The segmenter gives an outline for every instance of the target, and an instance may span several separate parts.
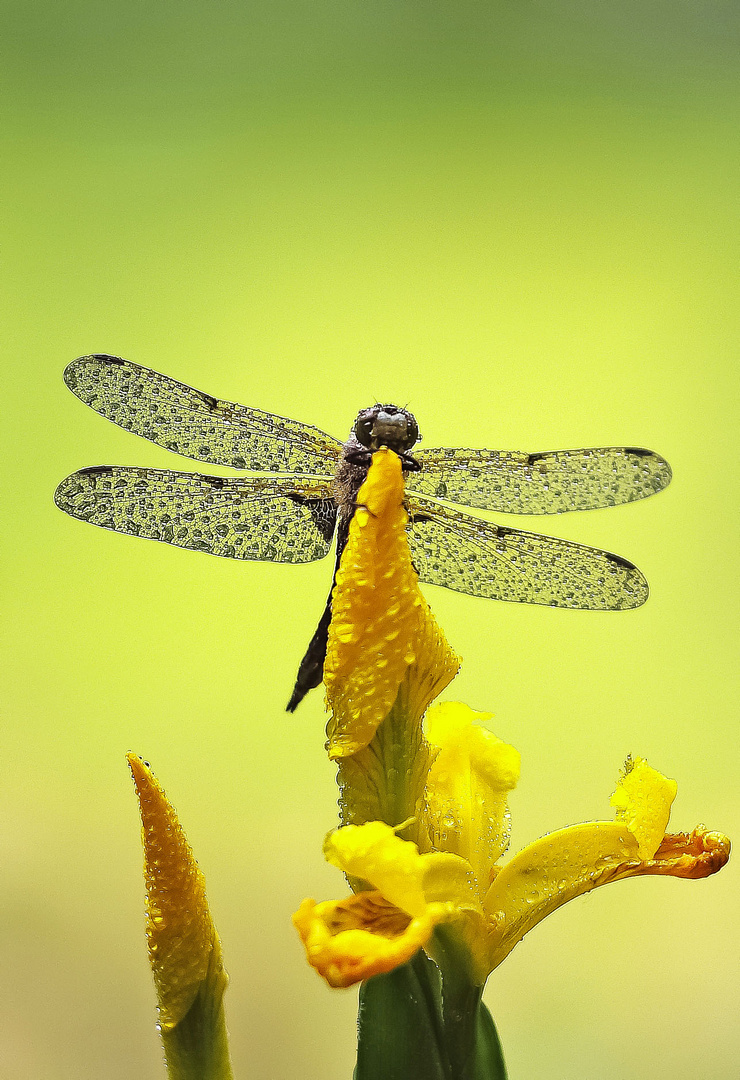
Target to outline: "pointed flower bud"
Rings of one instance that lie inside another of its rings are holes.
[[[223,967],[220,942],[207,905],[204,877],[194,857],[175,812],[146,762],[135,754],[128,754],[127,759],[133,778],[141,812],[145,879],[147,896],[146,925],[149,955],[158,1001],[158,1023],[171,1080],[231,1080],[222,998],[229,980]]]
[[[404,486],[400,457],[386,448],[375,453],[365,482],[360,489],[332,599],[332,615],[324,673],[327,705],[332,714],[328,728],[330,757],[338,759],[353,755],[369,744],[382,721],[387,717],[406,679],[406,711],[417,723],[427,706],[455,676],[461,662],[445,640],[418,586],[418,578],[412,563],[406,535],[408,516],[403,504]]]

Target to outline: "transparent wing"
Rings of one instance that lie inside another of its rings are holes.
[[[422,581],[473,595],[509,601],[594,610],[617,610],[639,607],[648,597],[648,585],[642,573],[632,564],[616,555],[563,540],[495,525],[411,495],[407,501],[411,518],[408,533],[413,562]]]
[[[103,466],[80,470],[63,480],[55,492],[56,506],[72,516],[104,528],[230,558],[295,563],[301,563],[323,558],[331,544],[337,513],[330,482],[297,481],[291,478],[229,478],[134,467]]]
[[[665,488],[671,480],[671,468],[665,460],[653,452],[641,448],[614,447],[556,451],[534,454],[506,451],[435,448],[413,453],[423,469],[407,476],[407,488],[425,495],[477,508],[516,514],[548,514],[618,505],[648,497]]]
[[[157,372],[117,357],[100,354],[80,357],[67,367],[64,373],[65,383],[83,402],[119,426],[177,453],[201,461],[244,470],[278,472],[304,472],[321,475],[333,474],[342,448],[338,442],[314,427],[235,403],[217,399]]]

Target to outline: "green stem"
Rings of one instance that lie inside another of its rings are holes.
[[[442,1019],[439,971],[421,950],[410,962],[388,973],[376,976],[361,985],[359,1000],[357,1064],[353,1080],[452,1080],[445,1048],[445,1033]]]
[[[340,789],[340,804],[342,824],[357,824],[381,819],[393,827],[413,817],[417,812],[419,800],[432,758],[429,747],[423,736],[420,722],[410,723],[410,713],[408,679],[401,684],[394,704],[367,747],[350,757],[339,760],[337,778]],[[416,839],[415,826],[398,834],[405,839]]]
[[[482,988],[471,983],[459,962],[461,954],[453,941],[435,942],[444,967],[443,971],[421,951],[408,963],[387,974],[374,977],[361,985],[359,999],[357,1064],[353,1080],[507,1080],[500,1044],[493,1021],[481,998]]]
[[[419,951],[408,965],[413,968],[423,995],[431,1026],[434,1032],[436,1045],[440,1059],[444,1066],[445,1073],[449,1072],[444,1023],[442,1012],[442,992],[440,974],[437,965],[427,957],[423,950]]]
[[[456,948],[445,928],[438,928],[435,937],[434,955],[441,972],[442,987],[443,1019],[446,1043],[454,1080],[470,1080],[474,1077],[475,1051],[478,1011],[481,1000],[482,988],[471,981],[461,960],[460,950]]]
[[[212,963],[187,1014],[170,1030],[160,1030],[165,1056],[169,1080],[233,1080],[230,1061],[223,1003],[223,994],[226,984],[226,977],[220,962],[220,950],[213,949],[211,956]]]
[[[451,1080],[506,1080],[506,1072],[501,1047],[493,1020],[482,1001],[483,986],[475,983],[470,977],[465,949],[461,948],[448,928],[438,926],[434,940],[434,954],[441,973],[442,989],[442,1012],[445,1034],[445,1042],[450,1064]]]
[[[476,1039],[476,1077],[480,1080],[506,1080],[507,1074],[501,1045],[493,1019],[485,1004],[481,1002],[478,1009],[478,1019]]]

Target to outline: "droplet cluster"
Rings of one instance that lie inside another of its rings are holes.
[[[65,380],[69,388],[84,402],[117,425],[175,452],[201,461],[250,471],[326,473],[327,462],[339,460],[340,444],[314,427],[232,402],[218,399],[152,370],[114,356],[90,355],[75,360],[65,371]]]
[[[632,609],[644,603],[648,595],[647,581],[639,570],[626,560],[605,551],[541,534],[512,529],[476,518],[440,504],[414,497],[410,502],[412,514],[409,541],[413,561],[421,581],[472,595],[502,600],[575,609],[602,610]]]
[[[640,448],[607,447],[556,451],[534,454],[513,451],[455,448],[436,448],[419,450],[415,455],[423,469],[409,478],[408,488],[421,494],[477,508],[516,514],[547,514],[619,505],[649,497],[667,486],[671,479],[671,468],[658,454]]]
[[[328,552],[337,511],[329,482],[301,481],[301,497],[294,495],[295,482],[289,478],[227,478],[138,467],[102,466],[79,471],[61,482],[54,497],[58,506],[71,515],[104,528],[228,558],[301,563],[321,558]]]

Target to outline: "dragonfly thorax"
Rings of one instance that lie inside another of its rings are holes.
[[[353,430],[355,436],[361,445],[372,451],[378,450],[382,446],[386,446],[398,453],[409,451],[420,438],[418,426],[414,416],[408,410],[389,404],[376,404],[370,408],[363,410],[358,414]]]

